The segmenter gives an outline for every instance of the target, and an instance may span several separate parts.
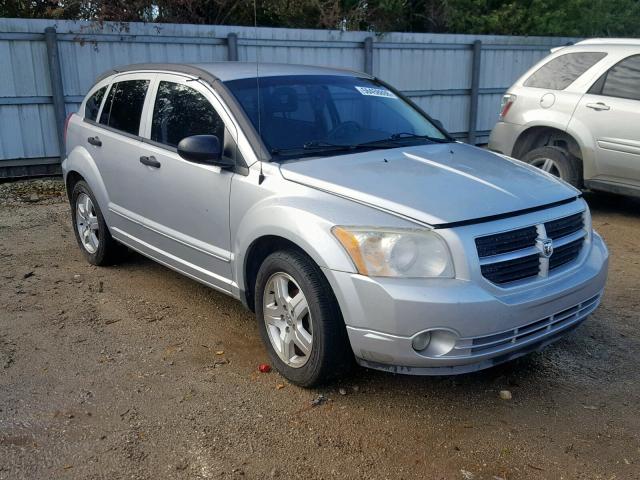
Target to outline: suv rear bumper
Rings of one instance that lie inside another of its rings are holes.
[[[516,142],[524,127],[517,124],[500,121],[494,127],[491,132],[488,145],[489,150],[509,156],[513,156],[513,150]]]
[[[374,279],[344,272],[325,271],[336,292],[344,316],[351,345],[358,362],[367,367],[407,374],[430,375],[464,373],[489,367],[545,347],[579,325],[598,306],[607,276],[608,252],[600,237],[594,233],[591,251],[583,264],[572,275],[553,285],[522,292],[513,298],[497,297],[473,282],[457,280],[409,280],[413,285],[399,279]],[[432,345],[420,353],[412,348],[414,336],[426,331],[432,331]],[[367,328],[367,324],[386,325],[385,330]]]

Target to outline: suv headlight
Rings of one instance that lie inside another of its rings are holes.
[[[421,278],[431,278],[435,277],[448,278],[454,278],[454,269],[450,253],[444,240],[435,232],[427,230],[334,226],[332,232],[346,250],[360,274],[369,276],[390,277]]]

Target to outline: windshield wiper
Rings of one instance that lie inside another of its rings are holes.
[[[398,145],[390,145],[388,146],[376,143],[346,144],[334,144],[329,142],[319,141],[306,142],[302,147],[293,147],[280,149],[276,148],[272,149],[271,153],[275,155],[290,154],[293,152],[298,152],[303,151],[307,152],[311,151],[318,152],[349,151],[365,148],[376,149],[392,148]]]
[[[393,134],[389,137],[377,140],[375,140],[354,145],[354,148],[362,147],[377,148],[396,148],[401,146],[401,141],[405,139],[417,139],[426,140],[433,143],[450,143],[454,141],[453,139],[431,137],[426,135],[420,135],[402,132]]]
[[[398,132],[400,133],[395,133],[391,135],[390,140],[411,139],[424,139],[436,143],[450,143],[455,140],[448,138],[441,138],[433,137],[426,135],[420,135],[412,133],[406,132]]]
[[[310,141],[299,147],[281,148],[275,148],[270,151],[274,155],[290,155],[294,152],[307,152],[311,151],[318,152],[351,151],[362,149],[387,149],[401,147],[400,141],[404,139],[421,139],[437,143],[448,143],[454,140],[449,139],[443,139],[421,135],[401,132],[382,139],[359,143],[351,144],[336,144],[324,141]]]
[[[329,142],[321,141],[311,141],[304,144],[302,148],[305,150],[323,150],[327,149],[332,150],[349,150],[353,148],[353,145],[343,144],[334,144]]]

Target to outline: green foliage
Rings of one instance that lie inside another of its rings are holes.
[[[457,32],[484,34],[575,36],[591,37],[596,36],[637,36],[640,32],[640,1],[636,0],[448,0],[448,25],[451,30]]]
[[[640,0],[255,0],[258,26],[301,28],[324,28],[350,30],[468,33],[485,34],[573,36],[640,36]],[[102,21],[136,21],[209,24],[254,25],[254,0],[0,0],[0,17],[80,19]]]

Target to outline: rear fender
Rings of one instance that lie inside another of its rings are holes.
[[[103,182],[96,163],[86,148],[82,146],[77,146],[69,152],[67,158],[62,162],[62,167],[65,184],[67,186],[67,179],[70,172],[75,172],[81,175],[93,193],[104,216],[107,217],[109,199],[106,188]],[[72,193],[68,192],[69,196]]]

